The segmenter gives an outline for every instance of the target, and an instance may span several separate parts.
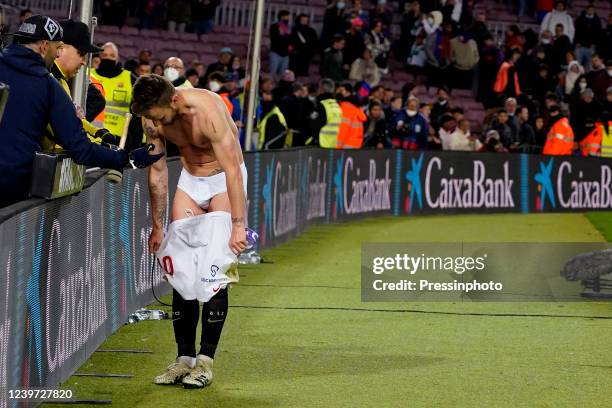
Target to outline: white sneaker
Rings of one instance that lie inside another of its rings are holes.
[[[213,359],[207,356],[201,355],[197,355],[195,366],[188,375],[183,378],[182,383],[186,389],[202,388],[211,384],[213,379]]]
[[[167,367],[164,373],[154,378],[154,383],[160,385],[168,385],[180,383],[183,379],[185,377],[191,372],[191,368],[184,360],[179,357],[176,361]]]

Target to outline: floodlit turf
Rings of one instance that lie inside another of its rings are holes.
[[[103,344],[102,348],[133,348],[153,350],[153,354],[127,354],[95,353],[79,371],[133,374],[131,379],[70,378],[62,387],[72,389],[77,396],[112,400],[117,407],[512,407],[612,407],[612,320],[593,318],[612,316],[612,303],[566,303],[465,303],[362,303],[360,299],[360,242],[436,242],[479,241],[524,242],[601,241],[605,239],[583,214],[536,214],[532,215],[452,216],[368,219],[364,221],[314,227],[297,239],[263,254],[269,263],[241,268],[241,283],[230,291],[230,312],[215,361],[215,382],[205,390],[185,390],[180,386],[156,386],[150,381],[176,357],[171,321],[151,321],[125,326]],[[593,219],[599,227],[612,219],[612,214],[597,214]],[[487,313],[549,316],[491,316]],[[357,310],[353,309],[384,309],[389,311]],[[557,315],[587,317],[553,317]]]

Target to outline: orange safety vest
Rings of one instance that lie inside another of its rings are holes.
[[[233,109],[234,109],[233,105],[229,99],[229,94],[227,93],[222,93],[218,95],[223,99],[223,101],[228,109],[228,110],[231,116],[233,113]]]
[[[544,155],[571,155],[573,151],[574,141],[574,133],[567,118],[563,117],[556,121],[548,133],[543,152]]]
[[[350,102],[340,102],[340,106],[342,113],[342,119],[339,128],[337,148],[361,148],[363,141],[364,133],[363,124],[367,119],[364,112]]]
[[[510,62],[506,61],[501,65],[496,78],[493,89],[497,93],[503,93],[507,86],[509,80],[508,75],[509,68],[513,66]],[[521,94],[518,75],[518,74],[515,68],[514,77],[514,84],[517,96]]]
[[[94,122],[91,123],[100,128],[104,128],[104,124],[105,114],[104,115],[105,110],[102,110],[99,115],[96,116],[93,121]],[[90,79],[93,85],[101,92],[102,96],[106,99],[106,96],[104,88],[101,82],[97,80],[94,76],[90,76]]]
[[[601,122],[597,122],[595,126],[591,132],[579,143],[580,147],[580,151],[582,156],[601,156],[601,145],[603,133],[603,125]]]

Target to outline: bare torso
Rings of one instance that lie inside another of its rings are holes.
[[[176,90],[181,96],[181,101],[175,121],[169,125],[163,125],[158,128],[159,133],[167,140],[175,144],[179,149],[183,166],[191,174],[198,177],[210,176],[223,171],[216,157],[209,139],[205,133],[194,128],[194,116],[184,99],[189,99],[191,106],[194,99],[198,102],[197,109],[201,112],[211,111],[206,107],[219,102],[219,97],[211,92],[198,89]],[[236,142],[240,150],[238,130],[224,105],[222,111],[225,115]],[[243,162],[242,152],[240,152],[240,162]]]

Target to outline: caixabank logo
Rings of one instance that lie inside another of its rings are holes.
[[[534,187],[536,194],[534,200],[534,209],[539,212],[584,209],[607,209],[612,208],[612,168],[609,160],[595,158],[588,160],[576,158],[563,158],[559,157],[543,158],[539,157],[533,159],[532,167]]]
[[[328,166],[328,160],[324,158],[309,155],[302,162],[300,184],[300,202],[302,210],[302,216],[305,216],[306,221],[323,218],[326,216],[326,210]]]
[[[298,165],[294,162],[286,162],[278,159],[273,155],[265,166],[264,183],[262,188],[263,208],[263,223],[261,227],[260,237],[262,245],[271,240],[295,230],[297,227],[297,204],[298,182]]]
[[[334,220],[346,215],[352,215],[391,210],[391,191],[392,179],[390,175],[391,163],[391,157],[380,158],[362,155],[349,155],[341,154],[335,161],[335,166],[333,176],[333,197],[331,213]]]
[[[502,210],[518,211],[517,205],[519,201],[519,187],[516,181],[520,177],[517,157],[507,156],[507,160],[502,160],[494,155],[476,155],[465,153],[442,153],[410,153],[403,174],[403,210],[404,214],[435,212],[448,209],[454,212],[468,211],[497,211]]]

